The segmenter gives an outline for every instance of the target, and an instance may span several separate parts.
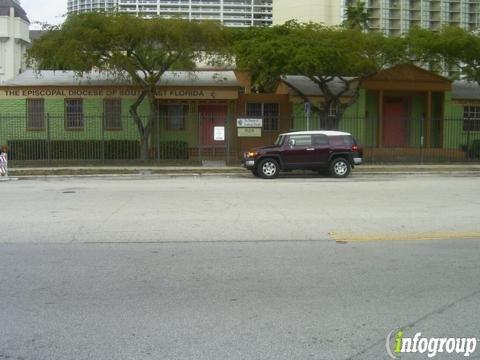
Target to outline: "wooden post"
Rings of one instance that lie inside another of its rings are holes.
[[[379,148],[383,147],[383,107],[384,97],[383,90],[380,90],[379,93],[378,102],[379,100],[378,109],[379,113],[378,114],[378,139],[377,143]]]
[[[432,95],[431,91],[428,91],[427,96],[427,105],[426,118],[425,139],[426,148],[430,148],[431,146],[431,140],[432,120]]]

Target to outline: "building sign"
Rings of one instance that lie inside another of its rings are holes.
[[[262,125],[263,122],[261,118],[240,118],[238,119],[237,120],[237,127],[240,128],[262,128],[263,124]]]
[[[238,137],[261,137],[262,135],[262,129],[260,128],[239,128],[237,129],[238,133],[237,132]]]
[[[221,126],[215,126],[214,129],[214,141],[224,141],[225,139],[225,127]]]
[[[141,92],[138,88],[126,87],[73,87],[65,88],[53,87],[20,88],[8,87],[0,88],[0,98],[81,98],[103,98],[107,97],[128,98],[137,98]],[[172,99],[213,100],[217,99],[232,100],[238,98],[238,90],[222,89],[178,88],[158,88],[156,99]]]

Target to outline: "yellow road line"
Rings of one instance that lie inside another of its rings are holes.
[[[443,240],[480,240],[480,232],[474,232],[442,232],[420,233],[408,233],[402,234],[398,233],[394,234],[372,234],[368,235],[362,234],[344,234],[330,233],[331,238],[337,242],[373,242],[396,241],[420,241]]]

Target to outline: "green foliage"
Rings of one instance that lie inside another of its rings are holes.
[[[461,70],[457,75],[480,84],[480,35],[473,33],[458,27],[444,27],[441,31],[437,32],[425,29],[415,28],[410,31],[407,38],[412,56],[422,63],[427,64],[434,70],[441,71],[443,66],[455,67]]]
[[[9,154],[9,160],[78,160],[135,160],[140,158],[140,145],[139,141],[133,140],[52,140],[14,140],[8,142]],[[152,158],[172,160],[188,159],[188,144],[183,141],[166,141],[160,143],[152,151]]]
[[[342,27],[349,29],[356,30],[368,30],[369,14],[364,1],[357,1],[348,5],[346,11],[346,19],[342,22]]]
[[[350,92],[358,93],[358,84],[364,78],[386,67],[407,61],[405,54],[406,44],[403,38],[389,38],[380,33],[367,33],[356,30],[323,26],[315,23],[300,24],[295,22],[289,22],[283,25],[266,28],[253,28],[237,33],[231,50],[235,54],[238,68],[251,72],[253,85],[256,90],[265,92],[273,91],[281,78],[285,81],[285,75],[302,75],[310,79],[324,93],[324,101],[321,107],[317,109],[325,117],[331,105],[336,107],[340,118],[347,105],[341,102],[341,97]],[[335,90],[330,86],[335,78],[340,85]],[[293,89],[307,102],[308,98],[298,89]]]
[[[108,140],[104,141],[98,140],[53,140],[49,141],[45,140],[14,140],[8,142],[9,154],[9,159],[14,160],[76,160],[127,159],[138,159],[140,154],[140,147],[138,141],[130,140]]]
[[[122,13],[111,14],[95,12],[69,16],[63,25],[51,27],[45,35],[33,42],[32,47],[28,52],[28,56],[39,69],[59,70],[64,69],[77,71],[80,76],[92,70],[114,72],[119,76],[127,75],[136,83],[144,85],[168,70],[177,69],[181,63],[181,70],[193,70],[195,62],[211,52],[221,47],[224,42],[223,31],[218,24],[211,22],[191,22],[179,19],[145,19]],[[137,77],[138,72],[142,73],[141,78]]]
[[[148,139],[157,116],[156,100],[157,86],[163,74],[170,70],[192,70],[196,62],[209,60],[212,54],[216,55],[225,45],[227,39],[221,26],[213,22],[191,22],[179,19],[165,19],[159,18],[145,19],[122,13],[111,14],[95,12],[69,16],[62,25],[51,27],[47,33],[39,39],[34,41],[28,53],[28,60],[39,69],[66,70],[73,70],[80,76],[93,71],[108,73],[113,79],[126,80],[137,86],[142,90],[138,98],[130,107],[130,113],[138,129],[141,139],[142,160],[148,158]],[[150,109],[149,121],[144,125],[137,110],[144,100],[148,101]]]

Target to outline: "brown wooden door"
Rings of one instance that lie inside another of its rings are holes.
[[[403,99],[394,99],[385,99],[383,115],[383,143],[384,147],[405,147],[407,143],[407,113]]]
[[[228,111],[227,106],[219,105],[201,105],[199,107],[200,137],[201,145],[214,146],[221,146],[225,145],[225,141],[218,141],[214,140],[214,128],[217,126],[226,126],[227,113]]]

